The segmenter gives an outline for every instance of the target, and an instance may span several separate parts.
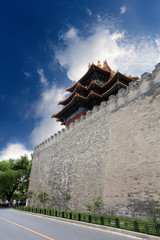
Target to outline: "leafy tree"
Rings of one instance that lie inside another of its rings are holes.
[[[64,200],[68,202],[71,198],[71,195],[67,193],[66,193],[64,197]]]
[[[92,212],[90,213],[94,213],[98,212],[98,211],[100,208],[102,204],[102,202],[100,197],[99,195],[96,199],[95,197],[93,204],[89,204],[85,205],[87,207],[87,211]]]
[[[17,193],[23,196],[26,191],[27,193],[29,182],[30,173],[31,169],[31,165],[32,161],[28,159],[26,155],[25,156],[21,156],[21,158],[14,160],[15,159],[6,160],[0,162],[0,198],[5,199],[11,200],[14,194]]]
[[[86,205],[87,211],[90,211],[88,212],[92,213],[93,205],[92,204],[88,204]]]
[[[37,197],[40,202],[41,203],[42,203],[44,208],[45,208],[46,202],[50,200],[48,196],[49,196],[48,193],[47,193],[43,191],[39,191],[41,192],[37,195],[39,196]]]
[[[100,196],[96,197],[98,198],[95,198],[93,206],[94,211],[98,211],[100,208],[102,204],[102,202]]]
[[[71,198],[71,195],[69,193],[65,193],[64,198],[65,203],[66,201],[66,207],[68,211],[69,209],[68,204]]]

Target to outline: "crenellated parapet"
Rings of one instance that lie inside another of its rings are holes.
[[[92,110],[87,111],[86,115],[83,115],[78,119],[71,123],[60,131],[51,136],[47,139],[35,147],[35,151],[37,151],[45,147],[45,148],[59,138],[63,137],[67,132],[72,130],[72,129],[77,127],[77,126],[91,117],[94,117],[95,114],[101,114],[101,111],[105,111],[107,114],[111,114],[114,112],[118,111],[119,109],[124,107],[134,101],[140,97],[144,97],[147,95],[151,95],[155,93],[160,86],[160,63],[158,63],[155,67],[155,69],[150,73],[146,72],[141,75],[141,77],[140,81],[136,82],[130,82],[129,87],[128,85],[127,89],[123,88],[119,89],[118,93],[115,95],[111,95],[108,100],[109,101],[102,101],[99,106],[94,106]]]

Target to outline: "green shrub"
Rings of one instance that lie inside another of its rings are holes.
[[[100,215],[92,214],[91,217],[91,223],[97,224],[101,224],[101,219],[102,215]]]
[[[50,215],[50,209],[46,209],[46,215]]]
[[[70,219],[70,212],[66,211],[64,211],[64,218]]]
[[[100,196],[99,195],[96,199],[95,197],[93,204],[87,204],[85,205],[87,209],[87,211],[93,214],[98,213],[102,205],[102,201]]]
[[[52,209],[51,212],[51,216],[57,216],[57,210]]]
[[[79,214],[81,215],[81,221],[85,222],[89,222],[89,216],[90,214],[83,213]]]
[[[46,203],[47,201],[51,201],[50,200],[48,193],[43,191],[40,191],[37,197],[41,204],[42,203],[45,210]]]
[[[116,218],[112,216],[103,216],[104,218],[104,225],[107,226],[115,227],[115,220]]]
[[[93,209],[93,205],[91,204],[87,204],[85,205],[86,207],[88,212],[92,213]]]
[[[29,209],[29,212],[33,212],[33,208],[31,206]]]
[[[77,212],[72,212],[72,219],[75,220],[79,221],[79,214],[81,213]]]
[[[42,208],[41,209],[41,214],[45,214],[46,213],[46,209]]]
[[[65,213],[61,210],[57,210],[57,217],[63,217],[63,213]]]
[[[33,208],[33,212],[36,213],[37,213],[37,208]]]
[[[26,211],[30,211],[30,207],[26,207]]]
[[[68,208],[68,204],[71,198],[71,195],[69,193],[65,193],[64,198],[64,200],[66,204],[66,210],[69,211],[70,211],[69,206]]]
[[[40,213],[41,209],[39,208],[37,208],[37,213]]]
[[[27,207],[25,205],[24,210],[25,211],[27,211]]]

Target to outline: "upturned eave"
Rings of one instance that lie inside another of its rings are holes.
[[[90,75],[91,74],[95,71],[102,73],[107,76],[108,76],[109,79],[109,77],[111,73],[112,72],[103,69],[99,67],[94,64],[92,64],[88,70],[78,82],[80,82],[82,84],[85,79],[87,79]],[[73,92],[76,87],[77,83],[75,83],[75,84],[71,86],[72,87],[66,89],[66,91],[71,92]]]

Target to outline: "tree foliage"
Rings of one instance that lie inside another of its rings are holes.
[[[95,197],[93,204],[89,204],[85,205],[87,209],[87,211],[91,212],[92,213],[96,213],[97,211],[97,214],[99,210],[102,205],[102,202],[100,197],[99,195],[96,199]]]
[[[49,197],[48,193],[47,193],[43,191],[39,191],[41,192],[37,195],[39,196],[37,197],[40,202],[41,204],[42,202],[44,209],[45,207],[46,202],[50,200]]]
[[[16,160],[12,159],[5,161],[5,160],[0,162],[0,198],[3,199],[11,200],[13,196],[16,192],[22,195],[28,190],[29,180],[30,175],[31,167],[32,160],[29,160],[26,155],[25,156],[21,156],[21,158],[17,159]]]
[[[70,201],[71,197],[71,195],[67,193],[64,195],[64,199],[66,202]]]
[[[68,204],[71,198],[71,195],[69,193],[65,193],[64,198],[64,200],[66,204],[66,210],[69,210]]]
[[[94,204],[88,204],[86,205],[85,205],[87,209],[87,211],[92,213],[93,205]]]
[[[100,196],[96,197],[98,198],[95,198],[94,202],[93,207],[95,210],[99,209],[101,207],[102,203]]]

